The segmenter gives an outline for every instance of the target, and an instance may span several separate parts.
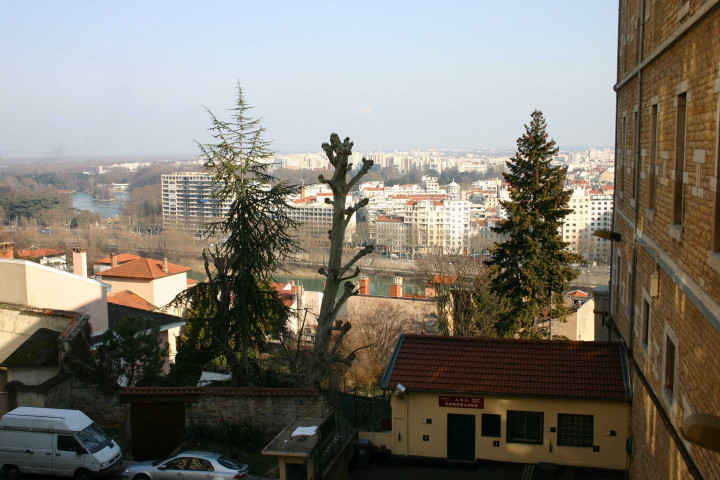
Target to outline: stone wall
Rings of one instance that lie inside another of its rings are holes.
[[[186,403],[186,427],[192,423],[201,424],[217,424],[224,421],[232,423],[247,422],[261,429],[265,436],[273,436],[297,418],[325,418],[327,411],[320,396],[290,395],[275,395],[272,389],[262,389],[268,391],[268,395],[199,395],[197,403]],[[275,389],[285,392],[290,389]]]

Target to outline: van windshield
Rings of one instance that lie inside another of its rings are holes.
[[[110,443],[110,439],[101,428],[94,423],[93,423],[75,435],[90,453],[96,453]]]

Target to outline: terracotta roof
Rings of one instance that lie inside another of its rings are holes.
[[[585,292],[581,290],[574,290],[567,293],[566,294],[567,296],[576,297],[586,297],[590,296]]]
[[[148,396],[171,395],[211,395],[234,396],[316,396],[319,394],[317,389],[309,388],[266,388],[244,387],[126,387],[121,390],[121,395],[137,395]]]
[[[457,280],[457,276],[451,275],[434,275],[432,280],[428,283],[433,284],[443,284],[450,285],[455,284]]]
[[[488,394],[620,400],[629,400],[630,396],[627,366],[621,344],[611,342],[562,341],[478,338],[411,335],[401,336],[380,385],[385,389],[394,389],[399,382],[409,390],[417,390],[482,393]]]
[[[36,258],[47,257],[60,256],[66,254],[62,251],[53,249],[45,248],[33,248],[29,249],[24,249],[17,252],[17,256],[24,258]]]
[[[101,277],[119,277],[143,279],[153,279],[160,278],[189,271],[189,267],[168,263],[168,272],[163,271],[162,266],[164,261],[144,258],[139,258],[106,270],[101,271]]]
[[[197,280],[191,279],[189,277],[186,281],[187,286],[193,286],[199,283]]]
[[[275,291],[278,296],[286,307],[292,307],[295,300],[294,297],[293,290],[288,290],[284,289],[289,285],[286,283],[271,282],[271,285]]]
[[[45,328],[41,328],[36,331],[26,340],[0,364],[3,367],[22,367],[45,366],[59,366],[59,346],[61,334],[60,332]]]
[[[142,257],[132,254],[125,253],[121,253],[116,255],[118,263],[119,264],[125,263],[129,261],[134,260],[141,259]],[[107,256],[96,261],[95,263],[102,264],[111,265],[111,257]]]
[[[149,311],[153,311],[157,309],[157,307],[136,294],[129,290],[125,290],[125,291],[109,294],[107,298],[108,303],[113,303],[113,304],[136,308]]]

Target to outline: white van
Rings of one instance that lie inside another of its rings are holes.
[[[60,409],[29,407],[19,407],[5,414],[0,420],[0,466],[10,480],[21,473],[73,476],[78,480],[86,480],[95,476],[109,475],[121,468],[123,457],[120,448],[110,437],[87,416],[80,411]]]

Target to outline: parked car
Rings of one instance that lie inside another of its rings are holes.
[[[179,474],[185,480],[245,480],[248,476],[248,465],[219,454],[199,451],[184,451],[175,456],[162,460],[139,462],[131,465],[121,473],[122,478],[133,480],[166,480],[170,479],[177,480]]]
[[[45,475],[74,476],[77,480],[86,480],[93,477],[110,475],[120,469],[123,459],[120,447],[82,411],[33,407],[19,407],[5,414],[0,421],[0,466],[10,480],[16,478],[22,473]]]

